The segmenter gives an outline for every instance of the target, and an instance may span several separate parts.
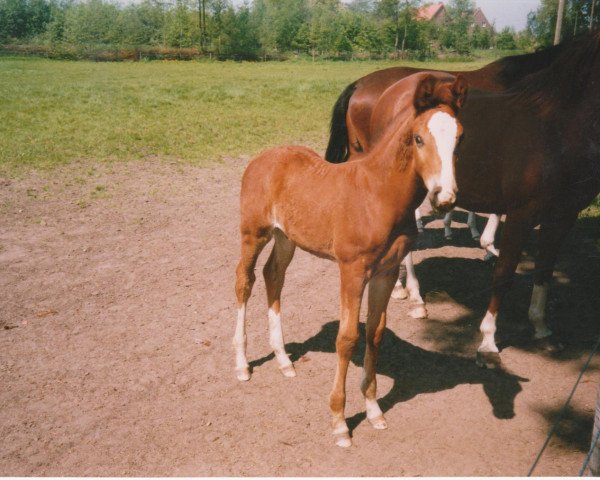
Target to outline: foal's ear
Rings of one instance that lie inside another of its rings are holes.
[[[454,98],[453,101],[453,106],[456,111],[463,107],[466,100],[468,89],[468,82],[463,76],[459,74],[456,79],[451,88],[452,93]]]
[[[433,75],[428,74],[420,80],[416,88],[413,103],[416,110],[417,114],[436,105],[434,93],[436,85],[438,81]]]

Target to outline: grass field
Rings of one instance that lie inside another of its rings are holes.
[[[58,61],[30,58],[0,58],[0,174],[13,175],[35,168],[46,168],[83,158],[105,161],[140,159],[156,156],[176,161],[204,164],[228,156],[253,155],[266,147],[287,143],[305,144],[322,151],[327,142],[329,115],[337,96],[348,83],[374,70],[398,64],[391,62],[326,62],[292,61],[276,63],[188,62],[99,63]],[[410,64],[450,70],[475,69],[491,60],[477,62]]]

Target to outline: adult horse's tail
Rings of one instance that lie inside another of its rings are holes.
[[[346,116],[348,109],[349,101],[356,88],[356,81],[346,87],[337,100],[333,108],[330,129],[330,137],[324,158],[331,163],[341,163],[346,161],[348,156],[348,132],[346,122]]]

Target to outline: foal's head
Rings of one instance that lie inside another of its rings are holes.
[[[411,134],[406,140],[413,150],[416,170],[423,180],[429,193],[429,198],[433,207],[442,210],[448,210],[454,207],[457,189],[455,175],[456,148],[462,136],[463,130],[462,126],[456,117],[458,111],[463,105],[466,98],[467,88],[467,81],[459,75],[454,81],[443,81],[428,74],[421,80],[416,89],[413,102],[416,110],[416,117],[413,122]]]

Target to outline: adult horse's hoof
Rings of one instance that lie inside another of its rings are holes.
[[[251,376],[249,367],[243,367],[241,368],[236,368],[236,375],[238,380],[241,381],[246,381],[250,380]]]
[[[335,433],[334,436],[335,444],[340,447],[344,448],[348,448],[352,446],[352,443],[350,435],[348,431],[347,431],[339,433]]]
[[[417,319],[424,319],[428,318],[428,313],[426,307],[423,305],[419,305],[409,311],[409,314],[412,318]]]
[[[401,286],[397,286],[399,287],[394,287],[391,296],[394,299],[398,299],[402,300],[407,299],[409,295],[408,294],[405,288]]]
[[[563,343],[558,340],[554,335],[552,335],[539,339],[534,339],[534,346],[536,350],[542,352],[550,354],[557,354],[564,351],[565,347]]]
[[[502,364],[499,352],[485,352],[477,351],[476,363],[478,367],[485,368],[489,368],[494,369],[501,368]]]
[[[293,364],[290,364],[279,368],[281,372],[285,377],[290,378],[296,377],[296,372],[294,367]]]
[[[387,423],[383,415],[378,416],[368,420],[374,429],[383,430],[388,428]]]

